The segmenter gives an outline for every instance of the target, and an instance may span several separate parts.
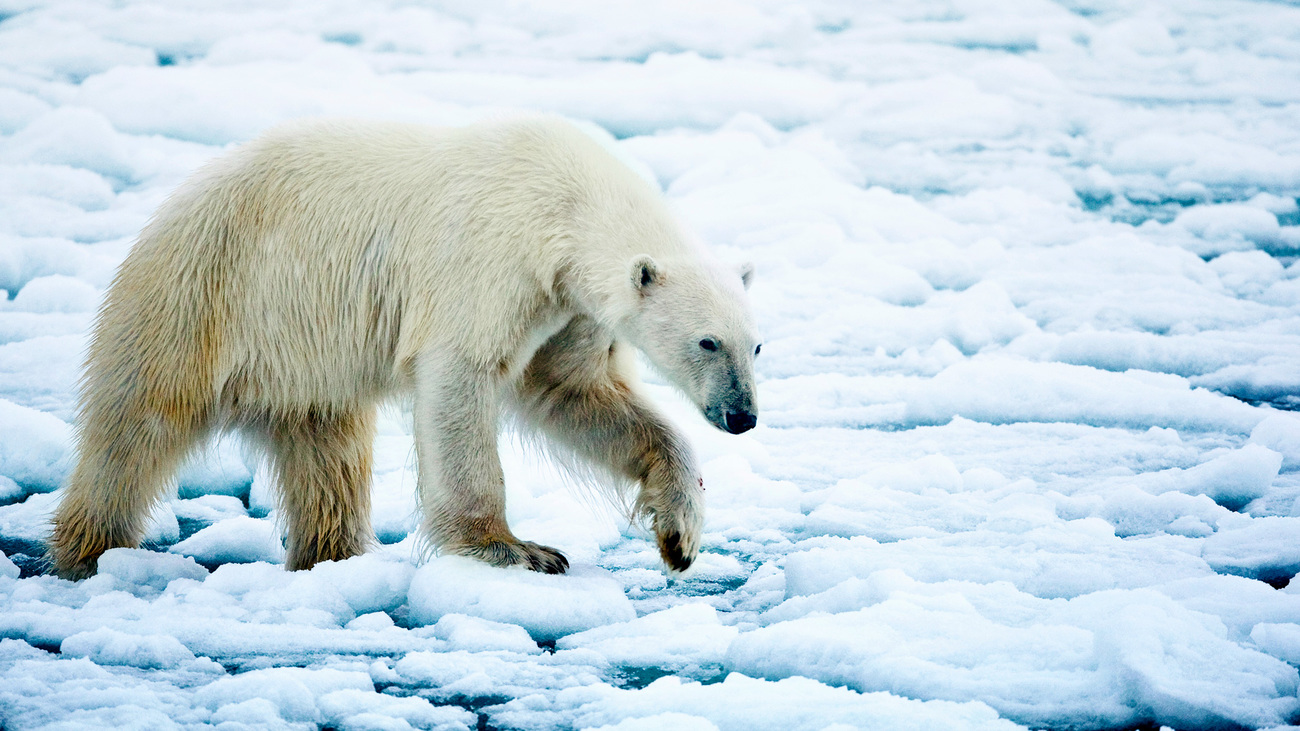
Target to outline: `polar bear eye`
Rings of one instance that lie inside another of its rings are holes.
[[[761,344],[755,346],[754,356],[758,356],[761,351]]]
[[[712,352],[718,350],[718,343],[714,340],[710,338],[706,338],[699,341],[699,347],[704,350]]]

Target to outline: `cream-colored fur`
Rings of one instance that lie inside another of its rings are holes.
[[[556,550],[517,539],[505,523],[503,479],[495,440],[505,410],[606,472],[641,484],[634,506],[651,520],[667,565],[684,570],[696,555],[702,523],[701,484],[691,449],[679,432],[638,394],[626,349],[637,346],[721,428],[732,430],[723,414],[754,412],[752,360],[756,343],[739,276],[715,266],[679,229],[656,192],[588,136],[558,119],[532,118],[456,129],[367,122],[316,122],[282,127],[208,165],[176,193],[149,223],[107,293],[87,355],[78,427],[80,456],[57,512],[49,548],[56,572],[72,578],[93,574],[98,556],[109,547],[138,545],[146,517],[178,463],[209,433],[233,427],[265,444],[277,472],[292,570],[358,554],[373,540],[369,522],[370,457],[376,405],[385,398],[413,392],[423,531],[442,550],[550,572],[563,571],[568,562]],[[699,342],[706,337],[722,347],[705,352]]]

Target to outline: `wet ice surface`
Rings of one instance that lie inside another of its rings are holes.
[[[0,4],[0,289],[0,580],[0,726],[419,729],[1266,728],[1298,720],[1300,518],[1300,292],[1300,10],[1272,3],[1090,1],[997,6],[968,2],[757,4],[456,3],[436,9],[374,3],[199,4],[20,2]],[[509,441],[503,446],[515,532],[566,551],[575,568],[563,578],[494,569],[456,558],[417,561],[410,428],[401,411],[386,412],[376,444],[375,525],[382,546],[359,558],[286,574],[266,471],[229,436],[180,474],[175,498],[158,507],[147,548],[106,553],[98,576],[76,584],[34,574],[47,517],[67,470],[78,360],[96,303],[147,216],[196,165],[281,119],[336,114],[457,124],[519,108],[558,112],[608,129],[625,157],[658,180],[684,219],[726,258],[758,264],[752,298],[764,330],[760,427],[739,438],[716,433],[651,375],[650,391],[691,436],[703,460],[709,512],[702,558],[686,576],[668,581],[649,537]]]

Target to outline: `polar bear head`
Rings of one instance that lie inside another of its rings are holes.
[[[666,378],[689,397],[713,426],[736,435],[749,430],[757,424],[757,404],[754,380],[754,359],[762,349],[750,314],[745,292],[753,278],[753,266],[745,265],[737,272],[704,262],[679,259],[661,262],[642,254],[631,261],[629,283],[635,293],[636,302],[630,321],[631,340]]]

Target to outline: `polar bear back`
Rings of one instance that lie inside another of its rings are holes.
[[[237,386],[246,400],[279,404],[368,397],[405,385],[415,354],[430,348],[450,349],[483,367],[518,370],[529,353],[580,310],[609,323],[621,316],[627,262],[640,252],[665,259],[690,258],[690,249],[655,190],[575,127],[552,118],[534,118],[457,129],[356,121],[313,122],[282,127],[212,163],[178,191],[146,229],[119,276],[144,282],[166,272],[177,289],[158,304],[210,323],[214,387]]]

